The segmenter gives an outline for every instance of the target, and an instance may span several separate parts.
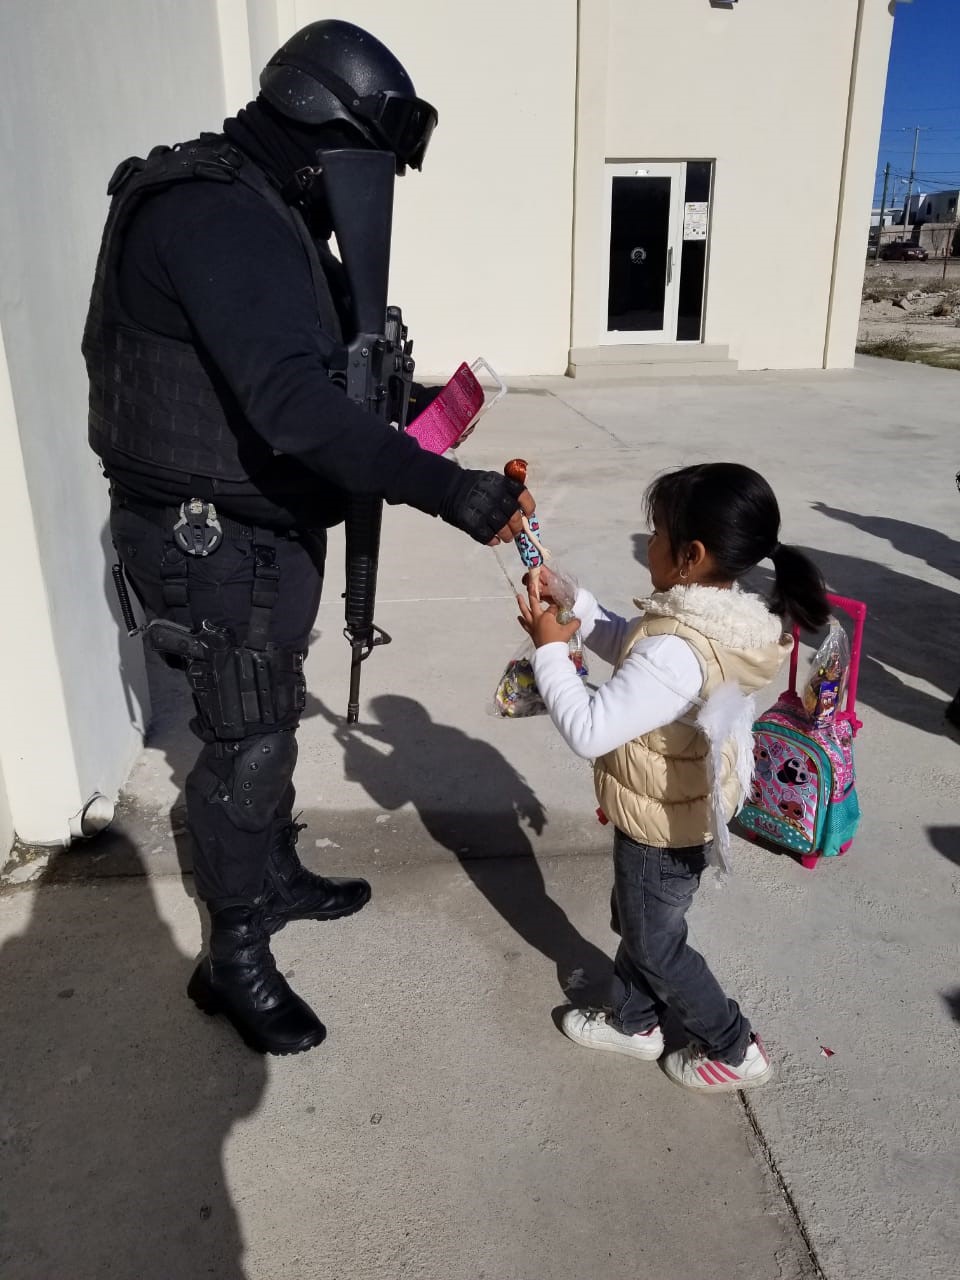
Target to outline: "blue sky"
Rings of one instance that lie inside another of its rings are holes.
[[[878,158],[874,203],[879,206],[885,162],[891,164],[891,181],[887,203],[902,206],[910,168],[915,126],[921,126],[914,192],[960,188],[960,0],[914,0],[909,4],[897,4]]]

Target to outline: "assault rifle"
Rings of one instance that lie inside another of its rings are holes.
[[[330,376],[354,402],[402,431],[406,426],[414,363],[400,309],[387,306],[395,166],[393,153],[346,149],[325,153],[321,158],[323,186],[351,296],[355,331],[331,359]],[[348,500],[346,527],[345,636],[352,648],[347,724],[358,721],[361,665],[377,645],[389,643],[392,638],[374,623],[374,615],[383,501],[378,495],[351,495]]]

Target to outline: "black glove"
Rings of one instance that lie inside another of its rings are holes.
[[[494,471],[462,470],[451,485],[444,498],[439,511],[441,519],[468,534],[480,543],[488,544],[520,509],[519,498],[525,486]]]
[[[444,388],[440,386],[427,386],[413,381],[410,388],[408,415],[408,422],[412,423],[437,397]]]

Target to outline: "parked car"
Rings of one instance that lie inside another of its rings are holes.
[[[904,241],[895,241],[883,245],[880,251],[880,258],[886,260],[913,261],[928,261],[928,252],[919,245]]]

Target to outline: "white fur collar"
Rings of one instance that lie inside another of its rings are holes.
[[[730,648],[754,649],[777,643],[783,634],[782,620],[770,611],[765,601],[759,596],[745,592],[738,585],[725,589],[693,584],[675,586],[667,591],[654,593],[650,598],[634,602],[644,613],[681,619],[708,638]]]

